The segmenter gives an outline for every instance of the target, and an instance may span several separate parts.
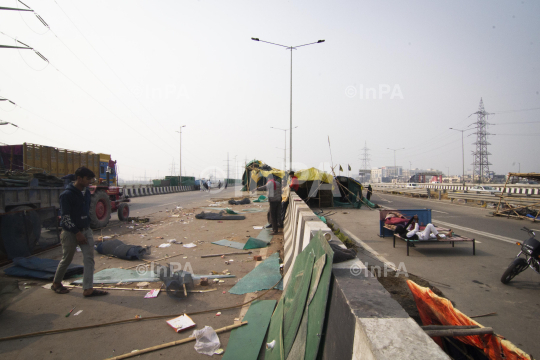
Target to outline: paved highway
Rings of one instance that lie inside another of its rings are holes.
[[[357,225],[350,221],[346,226],[349,231],[358,236],[388,261],[397,264],[403,262],[409,272],[433,281],[432,284],[440,288],[450,299],[456,303],[456,307],[468,315],[479,315],[494,312],[498,315],[476,319],[485,326],[492,326],[496,332],[503,335],[523,350],[540,357],[540,346],[538,328],[540,317],[540,275],[529,269],[519,275],[506,286],[500,282],[501,275],[520,250],[515,242],[527,239],[527,234],[519,229],[525,226],[536,230],[540,239],[540,225],[524,220],[509,219],[489,216],[490,209],[473,206],[459,205],[444,201],[413,198],[397,195],[374,193],[372,200],[387,208],[399,209],[432,208],[432,220],[436,225],[452,228],[456,233],[477,239],[476,256],[472,256],[472,247],[471,243],[457,244],[454,249],[449,245],[420,245],[410,250],[410,256],[406,257],[406,244],[400,240],[393,249],[391,238],[378,238],[378,227],[371,227],[377,214],[373,212],[360,212],[371,219],[368,231],[365,220],[356,220]],[[343,224],[340,218],[337,223]]]

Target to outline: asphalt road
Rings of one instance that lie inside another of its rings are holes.
[[[468,243],[458,245],[454,248],[443,245],[421,245],[411,249],[410,256],[406,256],[405,244],[399,241],[393,249],[391,238],[375,239],[376,234],[368,244],[388,260],[396,264],[403,262],[409,272],[433,281],[433,285],[438,286],[450,299],[456,303],[456,307],[469,316],[497,312],[496,316],[484,317],[475,319],[485,326],[492,326],[496,332],[503,335],[523,350],[538,357],[540,353],[540,346],[537,323],[540,319],[540,275],[529,269],[519,275],[506,286],[500,282],[501,275],[520,250],[515,241],[522,241],[527,238],[527,233],[519,230],[524,226],[539,231],[537,238],[540,238],[540,225],[528,221],[488,216],[492,210],[474,206],[452,204],[448,201],[432,200],[413,198],[403,196],[375,193],[371,200],[387,208],[399,209],[432,208],[432,222],[441,227],[450,227],[455,233],[477,239],[476,256],[472,256],[472,246]]]

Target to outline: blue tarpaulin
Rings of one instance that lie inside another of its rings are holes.
[[[50,280],[53,279],[60,260],[45,259],[34,257],[29,258],[17,258],[13,259],[14,266],[11,267],[4,270],[5,275],[20,277],[27,277]],[[70,264],[67,270],[65,277],[66,278],[72,277],[73,275],[82,274],[84,269],[81,265]]]

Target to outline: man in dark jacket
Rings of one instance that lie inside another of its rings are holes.
[[[270,211],[269,209],[271,219],[273,232],[272,231],[271,235],[276,235],[278,234],[281,216],[281,197],[282,193],[281,188],[281,184],[278,178],[274,179],[274,176],[270,175],[266,184],[253,190],[252,192],[268,190],[268,198],[270,206]]]
[[[109,292],[93,289],[94,257],[94,245],[93,234],[90,225],[89,213],[91,197],[90,191],[88,187],[95,179],[95,174],[89,169],[85,167],[81,167],[75,171],[75,182],[67,186],[65,191],[60,196],[60,207],[61,219],[60,224],[62,228],[61,240],[63,255],[56,272],[51,289],[57,293],[64,294],[70,291],[61,284],[68,267],[72,261],[77,245],[80,246],[83,256],[84,269],[83,280],[83,294],[85,297],[105,295]]]

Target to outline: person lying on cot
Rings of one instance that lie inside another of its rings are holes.
[[[444,236],[450,237],[453,231],[449,229],[448,233],[440,235],[434,225],[430,223],[426,225],[425,229],[421,232],[419,229],[418,215],[414,215],[409,221],[406,225],[397,225],[394,233],[398,234],[402,237],[412,240],[419,240],[424,241],[434,239],[440,240]]]

